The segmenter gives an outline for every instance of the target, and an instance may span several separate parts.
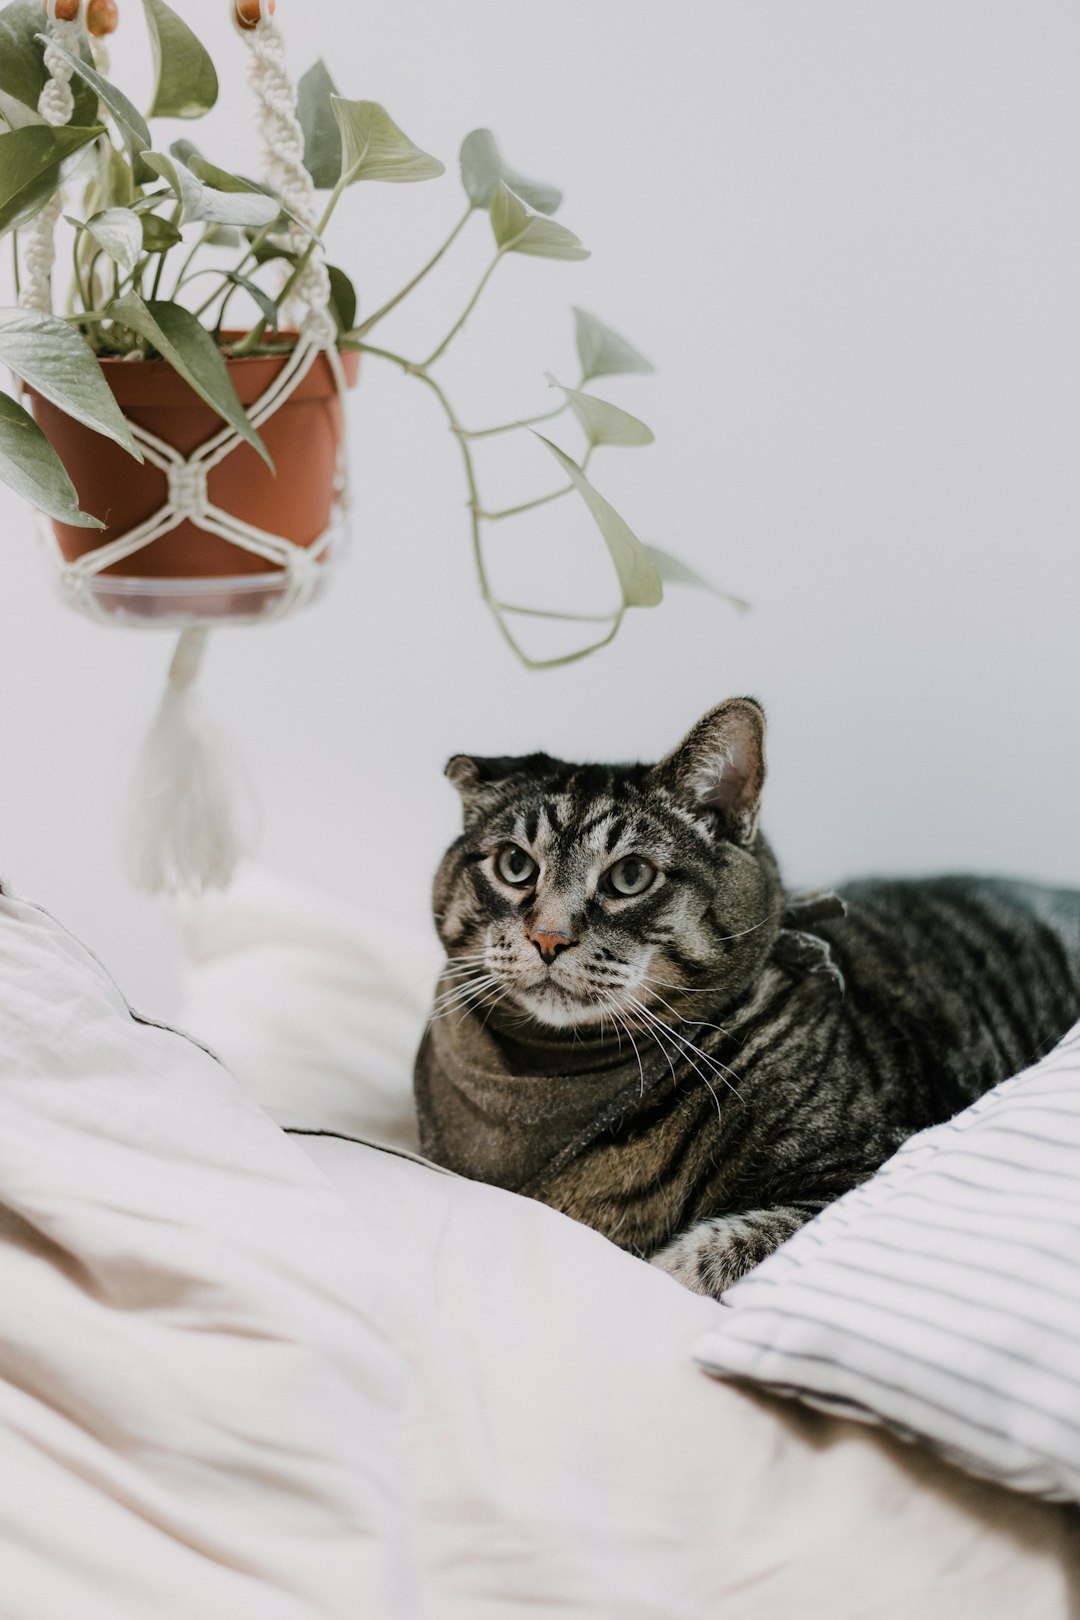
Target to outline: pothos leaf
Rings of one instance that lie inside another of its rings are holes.
[[[79,129],[69,125],[56,128],[43,124],[30,126],[0,134],[0,234],[18,226],[33,216],[53,193],[60,179],[62,165],[65,159],[105,132],[100,124]]]
[[[254,448],[273,472],[273,464],[264,444],[245,412],[214,339],[189,310],[166,300],[145,301],[132,292],[107,306],[107,317],[134,331],[151,345],[227,423],[234,427],[243,439]]]
[[[492,132],[482,128],[467,134],[460,151],[460,167],[463,186],[473,206],[488,209],[500,185],[505,185],[535,211],[547,215],[555,213],[562,202],[562,193],[558,188],[528,179],[505,165]]]
[[[170,221],[150,212],[145,212],[139,216],[142,230],[142,243],[143,251],[153,254],[165,252],[182,241],[182,234],[178,227]]]
[[[594,487],[577,464],[557,446],[541,434],[535,434],[554,456],[571,482],[581,495],[599,529],[614,564],[625,606],[655,606],[663,599],[663,588],[660,575],[646,548],[618,513]]]
[[[641,353],[619,334],[589,313],[575,306],[573,312],[575,319],[577,347],[581,363],[583,382],[600,376],[633,373],[652,373],[655,368]]]
[[[148,151],[142,154],[144,163],[165,180],[182,204],[182,223],[201,221],[221,224],[256,227],[267,225],[277,218],[280,210],[276,201],[257,188],[245,187],[234,190],[220,190],[203,182],[184,163],[158,152]]]
[[[355,324],[357,307],[357,299],[355,289],[349,277],[338,266],[326,265],[330,286],[332,311],[340,332],[349,332]]]
[[[138,460],[142,459],[127,423],[103,377],[101,367],[82,336],[64,320],[49,314],[23,309],[0,309],[0,359],[13,373],[69,415],[120,444]]]
[[[324,63],[320,58],[301,78],[297,87],[298,106],[297,114],[304,136],[304,163],[318,189],[330,189],[337,183],[342,167],[342,147],[341,134],[330,101],[337,93],[335,84]]]
[[[45,435],[27,411],[8,395],[0,392],[0,480],[36,507],[59,521],[76,526],[101,529],[105,526],[100,520],[79,509],[77,492],[61,462]]]
[[[76,227],[84,230],[102,250],[111,257],[126,275],[132,273],[143,246],[143,231],[144,219],[128,208],[116,207],[97,212],[84,222],[72,220]]]
[[[589,257],[590,252],[573,232],[553,220],[533,212],[502,182],[493,195],[490,207],[490,216],[497,246],[504,251],[563,260],[579,260]]]
[[[19,129],[32,125],[43,125],[46,121],[34,110],[0,88],[0,116],[9,129]]]
[[[727,601],[740,612],[749,612],[752,606],[748,601],[731,593],[721,590],[678,558],[654,546],[645,547],[662,580],[666,582],[704,590]]]
[[[647,445],[654,442],[654,433],[644,422],[618,407],[585,392],[566,387],[549,375],[549,382],[563,392],[584,430],[590,445],[598,446],[602,445],[632,447]]]
[[[394,122],[380,104],[370,101],[350,101],[333,94],[330,103],[341,134],[342,152],[340,180],[347,184],[362,180],[378,180],[394,182],[415,182],[437,177],[446,171],[441,162],[415,145]]]
[[[152,46],[155,71],[155,91],[148,116],[191,119],[203,116],[216,102],[218,95],[218,80],[211,58],[195,34],[163,0],[143,0]]]

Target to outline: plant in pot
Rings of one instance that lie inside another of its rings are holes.
[[[553,218],[562,194],[508,170],[489,130],[473,130],[459,152],[465,208],[449,236],[395,295],[359,320],[353,277],[326,260],[325,235],[345,194],[360,181],[419,182],[443,175],[444,165],[412,142],[379,103],[340,97],[322,62],[291,84],[272,0],[230,0],[250,53],[249,74],[265,164],[259,180],[232,173],[185,138],[157,148],[149,126],[157,118],[199,119],[218,99],[218,74],[202,42],[165,0],[141,0],[155,61],[155,87],[145,116],[111,79],[106,42],[119,20],[115,0],[15,0],[0,12],[0,233],[11,237],[18,307],[0,310],[0,355],[23,390],[23,400],[0,392],[0,476],[50,519],[63,585],[73,604],[101,618],[182,628],[165,704],[144,763],[141,877],[149,889],[226,881],[237,855],[223,790],[193,732],[189,693],[208,625],[281,613],[308,599],[323,582],[345,505],[344,399],[363,353],[395,366],[434,395],[461,450],[474,558],[481,594],[507,644],[534,669],[581,658],[613,639],[629,607],[657,605],[666,579],[705,587],[706,582],[666,552],[643,545],[586,474],[597,447],[651,442],[645,423],[591,392],[597,377],[653,369],[634,348],[593,316],[575,312],[581,377],[542,415],[474,430],[463,425],[434,369],[456,339],[498,265],[515,254],[574,261],[588,255],[577,236]],[[502,601],[490,582],[483,549],[486,527],[575,492],[583,498],[613,563],[619,601],[598,614]],[[435,268],[476,217],[488,218],[494,251],[476,291],[431,354],[412,359],[375,341],[376,328]],[[566,414],[576,418],[586,442],[579,458],[537,434],[561,473],[557,487],[535,500],[491,511],[480,498],[476,444]],[[514,626],[522,619],[567,619],[600,629],[573,651],[545,659],[525,651]],[[56,269],[57,247],[70,231],[71,267],[65,292]]]

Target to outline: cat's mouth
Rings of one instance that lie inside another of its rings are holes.
[[[610,992],[600,996],[594,987],[560,974],[557,965],[538,976],[510,982],[507,987],[509,997],[526,1013],[538,1022],[554,1028],[568,1028],[602,1024],[611,999]]]

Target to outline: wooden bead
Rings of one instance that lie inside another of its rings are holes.
[[[80,0],[57,0],[55,8],[55,16],[58,21],[69,22],[75,21],[78,17],[80,8]],[[47,5],[43,9],[47,9]]]
[[[244,30],[252,30],[260,20],[263,14],[263,7],[265,2],[267,15],[273,15],[276,10],[276,0],[234,0],[234,8],[236,20],[240,28]]]
[[[104,37],[114,32],[118,25],[119,15],[116,0],[89,0],[86,15],[86,25],[88,32],[97,37]]]

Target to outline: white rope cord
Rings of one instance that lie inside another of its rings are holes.
[[[315,185],[304,164],[304,135],[297,116],[296,92],[287,70],[283,39],[273,17],[264,13],[254,28],[244,35],[250,45],[249,80],[257,104],[266,181],[278,192],[288,208],[307,226],[314,228],[316,217]],[[316,249],[300,274],[290,300],[299,309],[295,317],[300,330],[328,347],[336,340],[336,329],[330,313],[330,281],[325,265]],[[308,231],[293,223],[276,239],[291,251],[301,254],[309,243]],[[293,310],[287,310],[287,318],[293,318]]]
[[[24,265],[25,277],[19,301],[22,307],[44,313],[51,312],[51,276],[55,255],[54,232],[63,210],[62,188],[58,187],[54,195],[33,219],[25,239]],[[72,116],[74,104],[70,83],[72,68],[53,48],[53,41],[72,51],[78,48],[79,21],[60,21],[55,16],[56,0],[48,0],[47,31],[50,39],[44,50],[44,63],[48,76],[39,97],[37,110],[47,124],[56,127],[66,124]]]
[[[167,494],[164,504],[134,528],[61,567],[61,583],[69,595],[78,600],[93,577],[139,551],[187,520],[288,572],[288,587],[277,605],[280,612],[287,611],[311,591],[315,582],[314,566],[333,536],[334,523],[308,547],[299,546],[287,538],[263,531],[213,504],[208,495],[208,473],[245,441],[228,425],[187,457],[140,425],[128,424],[146,459],[166,474]],[[316,345],[302,341],[291,353],[283,368],[248,413],[255,426],[274,413],[305,377],[322,352]]]

